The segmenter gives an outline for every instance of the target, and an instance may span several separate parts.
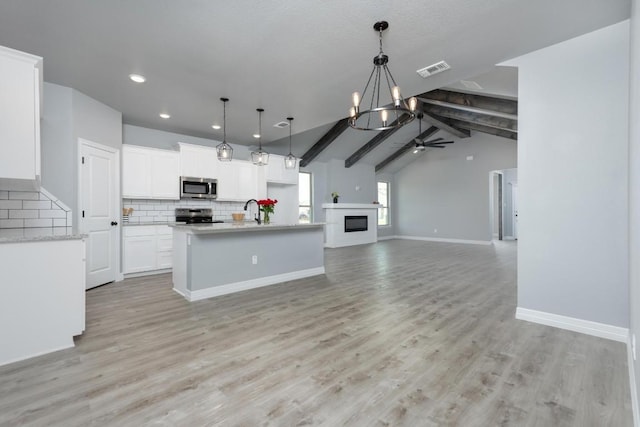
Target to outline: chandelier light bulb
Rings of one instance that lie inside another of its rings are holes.
[[[353,106],[356,108],[358,108],[360,104],[361,96],[360,98],[360,93],[356,91],[352,94]]]
[[[411,97],[409,100],[409,108],[411,112],[415,112],[417,108],[417,104],[418,102],[416,97]]]
[[[381,119],[383,126],[387,126],[388,118],[388,111],[386,110],[382,110],[380,116],[381,114]]]
[[[356,116],[356,109],[355,107],[351,107],[349,110],[349,115],[352,119],[353,118]]]
[[[394,103],[397,107],[399,105],[401,98],[400,90],[399,86],[394,86],[392,89],[392,97],[394,101]]]

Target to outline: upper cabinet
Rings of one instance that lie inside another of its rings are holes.
[[[253,198],[257,199],[266,197],[266,188],[265,175],[261,168],[248,161],[234,159],[229,162],[220,162],[217,158],[216,148],[183,143],[179,143],[180,151],[180,167],[181,175],[200,178],[212,178],[217,179],[217,201],[245,201]]]
[[[171,199],[178,200],[180,196],[180,186],[179,182],[180,170],[180,156],[178,152],[128,145],[123,145],[122,152],[122,198],[151,199]]]
[[[42,58],[15,50],[0,46],[0,182],[0,189],[11,190],[31,190],[39,188],[40,180],[40,126],[42,83]]]
[[[287,184],[298,184],[298,162],[294,169],[285,169],[284,156],[270,154],[269,164],[266,167],[266,179],[268,183]]]
[[[218,178],[218,172],[217,167],[218,163],[216,150],[213,148],[183,143],[179,143],[180,151],[180,172],[181,176],[204,178]]]

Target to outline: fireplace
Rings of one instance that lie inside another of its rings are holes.
[[[359,232],[368,230],[368,215],[360,215],[356,216],[344,216],[344,233],[351,232]]]

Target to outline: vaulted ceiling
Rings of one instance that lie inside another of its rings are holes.
[[[44,80],[76,89],[122,112],[124,123],[221,140],[223,130],[213,130],[210,125],[222,122],[222,95],[230,98],[227,111],[227,133],[229,142],[252,146],[257,125],[256,107],[266,108],[263,118],[263,143],[282,152],[289,131],[271,126],[293,115],[294,153],[301,156],[346,116],[352,91],[362,89],[378,50],[377,35],[371,27],[376,20],[389,20],[390,28],[384,33],[384,49],[390,58],[390,67],[405,96],[420,95],[447,86],[453,90],[461,89],[459,81],[487,73],[499,62],[629,18],[630,0],[483,0],[432,0],[425,2],[402,0],[375,2],[369,0],[327,1],[272,0],[267,2],[192,0],[83,1],[79,0],[3,0],[0,4],[0,45],[44,56]],[[418,134],[417,123],[406,126],[360,160],[377,165]],[[325,155],[346,160],[375,136],[370,133],[348,130],[340,135]],[[463,120],[474,111],[460,111],[454,118],[442,105],[425,102],[427,117],[463,130],[473,128]],[[452,69],[423,80],[416,70],[445,59]],[[127,79],[131,72],[145,75],[148,82],[136,85]],[[485,88],[485,94],[501,94],[499,71],[492,88]],[[167,121],[159,118],[157,114],[164,111],[172,115]],[[512,132],[508,122],[500,131]],[[424,131],[434,122],[426,121]]]

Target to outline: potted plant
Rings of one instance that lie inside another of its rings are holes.
[[[333,192],[332,191],[331,196],[333,200],[333,203],[338,203],[338,200],[340,196],[339,195],[337,192]]]

